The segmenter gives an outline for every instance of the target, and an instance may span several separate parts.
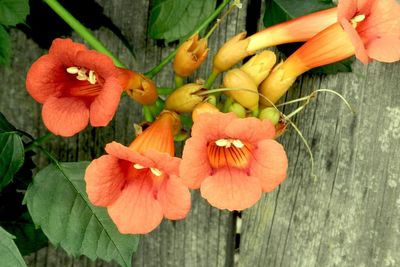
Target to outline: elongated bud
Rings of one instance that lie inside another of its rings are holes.
[[[257,86],[266,78],[275,64],[276,62],[276,54],[271,51],[264,51],[254,56],[250,59],[250,60],[240,67],[240,69],[248,74],[254,81]]]
[[[281,63],[275,67],[272,72],[267,79],[262,82],[259,89],[260,93],[270,100],[268,101],[261,97],[261,103],[266,106],[271,106],[270,102],[275,103],[281,98],[296,80],[297,76],[293,77],[294,76],[285,77],[285,70],[281,68],[283,63]]]
[[[191,83],[183,86],[175,90],[167,99],[165,103],[166,104],[165,108],[168,110],[171,110],[179,112],[192,112],[195,106],[200,103],[204,100],[205,96],[200,96],[195,93],[200,93],[204,86],[195,83]]]
[[[150,105],[154,103],[157,99],[158,95],[156,90],[156,86],[153,81],[141,74],[125,69],[120,69],[120,72],[118,78],[127,94],[133,99],[138,102],[144,105]]]
[[[247,49],[249,43],[249,39],[245,39],[246,35],[246,32],[242,32],[229,40],[220,48],[214,58],[213,64],[213,72],[218,73],[226,71],[246,57],[255,53],[255,51],[249,52]]]
[[[198,118],[199,115],[205,113],[218,113],[220,112],[218,108],[211,104],[206,102],[202,102],[202,103],[197,104],[193,110],[192,115],[192,119],[194,123]]]
[[[195,34],[180,46],[175,57],[173,64],[173,68],[176,74],[182,77],[186,77],[191,75],[197,69],[198,69],[207,57],[209,50],[207,46],[207,39],[199,39],[199,35]]]
[[[263,120],[267,120],[271,121],[274,125],[277,125],[280,119],[280,112],[273,107],[270,107],[262,109],[259,115],[259,119]]]
[[[226,91],[225,93],[233,98],[237,102],[246,108],[251,109],[249,110],[254,110],[258,108],[258,104],[259,98],[257,86],[251,77],[245,72],[240,69],[234,69],[227,72],[224,78],[223,82],[225,88],[241,88],[246,90],[236,90]]]

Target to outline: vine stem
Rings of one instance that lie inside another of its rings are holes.
[[[25,152],[29,151],[35,148],[35,147],[39,147],[42,143],[49,139],[49,138],[55,136],[50,132],[46,134],[45,135],[38,138],[31,143],[25,148]]]
[[[82,24],[70,13],[56,0],[42,0],[56,13],[75,31],[92,47],[96,50],[112,58],[115,65],[122,68],[126,68],[126,65],[121,62],[112,52],[105,47],[103,43],[98,40],[91,32],[91,31]]]
[[[232,0],[224,0],[214,11],[210,16],[205,19],[202,23],[183,38],[183,40],[187,39],[194,34],[199,32],[206,28],[222,11],[231,1]],[[149,71],[144,74],[151,79],[152,78],[161,71],[164,67],[166,65],[174,58],[177,52],[177,51],[183,42],[181,41],[178,47],[162,60],[159,64]]]

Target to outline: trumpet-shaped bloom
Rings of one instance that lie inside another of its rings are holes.
[[[71,136],[83,130],[89,122],[93,126],[98,127],[107,125],[113,117],[117,109],[123,88],[130,76],[124,74],[131,71],[115,67],[111,58],[98,52],[87,49],[83,44],[75,43],[69,39],[54,39],[48,54],[41,57],[32,65],[27,74],[26,85],[29,94],[37,101],[43,104],[42,114],[43,122],[48,129],[55,134],[63,136]]]
[[[314,36],[296,51],[284,62],[276,66],[268,77],[260,86],[260,90],[270,101],[275,102],[289,89],[299,75],[313,68],[337,62],[354,55],[362,62],[366,64],[372,59],[374,59],[385,62],[392,62],[400,60],[400,5],[394,0],[366,0],[362,1],[350,0],[341,0],[338,6],[338,16],[339,22],[332,25]],[[264,105],[270,105],[265,100]]]
[[[182,160],[180,167],[180,174],[184,182],[192,189],[200,188],[201,194],[212,206],[222,209],[235,210],[243,210],[255,204],[261,196],[261,192],[270,192],[275,188],[285,179],[288,161],[286,154],[282,146],[274,140],[275,132],[274,126],[269,120],[261,121],[255,118],[238,119],[233,113],[209,113],[199,115],[192,128],[192,137],[187,140],[184,148]]]
[[[111,218],[121,233],[144,234],[154,230],[161,222],[163,217],[174,220],[183,219],[190,209],[190,194],[188,188],[182,184],[178,174],[180,159],[174,157],[173,130],[178,118],[174,114],[167,112],[161,114],[159,118],[127,147],[115,142],[108,144],[105,149],[108,154],[92,161],[85,172],[86,189],[89,199],[94,205],[106,207]]]
[[[340,23],[349,36],[355,48],[355,53],[357,58],[364,63],[368,63],[372,59],[384,62],[392,62],[400,60],[400,6],[396,0],[366,0],[362,1],[352,0],[341,0],[338,6],[338,19]]]

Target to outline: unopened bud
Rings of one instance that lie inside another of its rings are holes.
[[[157,99],[158,95],[157,96],[156,86],[154,82],[148,78],[141,74],[125,69],[120,69],[118,78],[127,94],[133,99],[141,104],[146,105],[150,105],[154,103]]]
[[[239,68],[245,72],[250,76],[251,76],[257,86],[266,78],[275,64],[276,62],[276,54],[271,51],[264,51],[260,53],[251,57],[252,58]]]
[[[180,46],[175,57],[173,64],[173,68],[176,74],[182,77],[186,77],[191,75],[197,69],[198,69],[203,62],[207,57],[209,49],[207,47],[207,39],[200,39],[197,33],[189,39]]]
[[[226,94],[232,97],[233,99],[244,107],[253,110],[257,109],[258,107],[259,98],[257,86],[251,77],[245,72],[239,69],[234,69],[227,72],[224,78],[223,82],[225,88],[232,88],[235,90],[226,91]]]
[[[206,102],[201,103],[197,104],[193,110],[192,115],[192,119],[194,123],[198,118],[200,114],[209,113],[218,113],[220,112],[218,108],[211,104]]]
[[[275,103],[282,97],[293,84],[298,76],[285,75],[285,70],[283,67],[282,69],[283,63],[278,64],[272,71],[270,75],[261,83],[260,88],[260,93],[264,95],[269,101],[265,100],[266,99],[261,98],[261,103],[267,106],[271,106],[270,102]]]
[[[183,86],[177,89],[166,99],[165,106],[166,110],[171,110],[179,112],[192,112],[194,108],[197,104],[201,103],[206,96],[200,96],[195,93],[200,93],[204,86],[195,83],[191,83]]]
[[[246,111],[244,107],[237,103],[233,103],[229,108],[229,112],[233,112],[238,118],[245,118],[246,116]]]
[[[263,120],[267,120],[271,121],[274,125],[277,125],[280,119],[280,113],[276,108],[272,107],[267,107],[269,108],[265,108],[262,110],[261,111],[259,115],[259,119]]]
[[[213,72],[218,73],[223,72],[229,69],[233,66],[238,63],[246,57],[255,53],[256,52],[249,52],[247,49],[249,41],[248,39],[245,39],[246,35],[246,32],[242,32],[229,40],[220,48],[214,58],[213,64]]]

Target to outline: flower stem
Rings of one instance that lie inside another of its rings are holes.
[[[213,71],[209,77],[208,78],[204,86],[204,88],[208,89],[212,88],[211,87],[214,83],[219,74],[219,73]]]
[[[122,63],[117,57],[113,55],[111,51],[106,48],[91,32],[90,30],[83,25],[56,0],[42,0],[47,4],[48,4],[51,9],[56,13],[75,31],[92,47],[96,50],[112,58],[115,65],[122,68],[126,68],[125,64]]]
[[[183,86],[184,82],[183,77],[180,76],[176,74],[175,77],[175,87],[178,88],[182,86]]]
[[[38,138],[32,142],[25,148],[25,152],[29,151],[35,148],[36,147],[38,147],[43,143],[49,139],[49,138],[55,136],[50,132],[46,134],[45,135]]]
[[[183,42],[183,41],[187,39],[194,34],[199,32],[206,28],[222,11],[231,1],[232,0],[223,0],[223,2],[216,8],[212,14],[208,17],[197,27],[184,37],[180,43],[180,45],[159,63],[159,64],[149,71],[144,74],[148,77],[152,78],[161,71],[164,67],[166,65],[173,59],[176,54],[178,49]]]

